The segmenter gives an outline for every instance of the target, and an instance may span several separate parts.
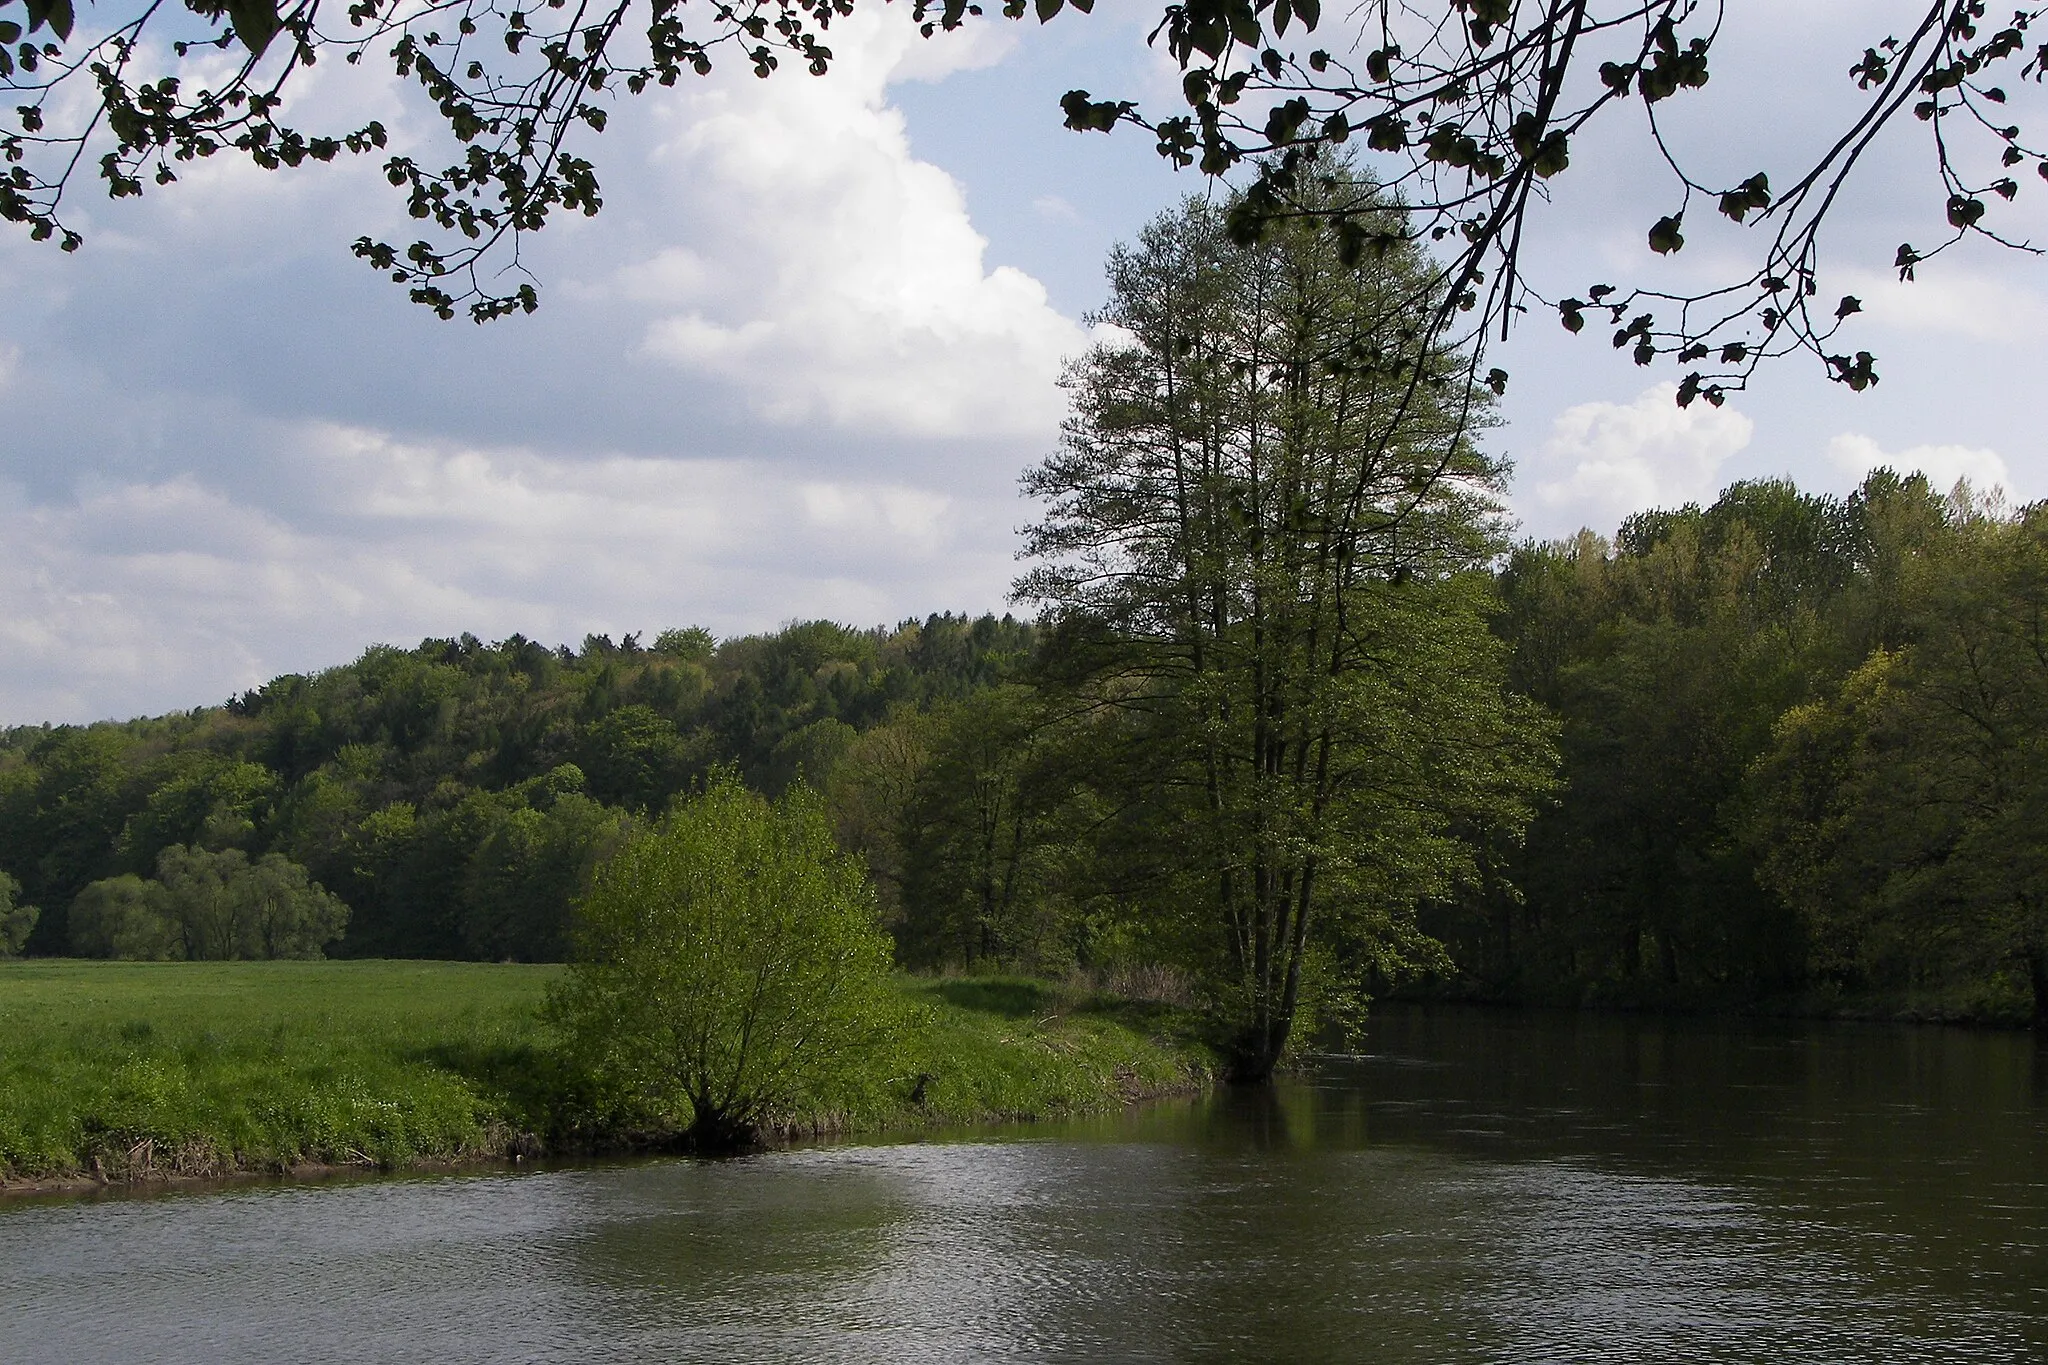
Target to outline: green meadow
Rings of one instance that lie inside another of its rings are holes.
[[[587,1153],[673,1146],[678,1134],[665,1116],[601,1093],[560,1059],[539,1007],[560,967],[412,961],[137,963],[30,960],[0,962],[0,1180],[15,1182],[84,1177],[124,1180],[214,1176],[330,1165],[389,1168],[526,1155]],[[898,1044],[816,1112],[782,1115],[782,1134],[865,1131],[1090,1112],[1205,1082],[1210,1062],[1178,1013],[1028,978],[897,978],[905,1019]]]

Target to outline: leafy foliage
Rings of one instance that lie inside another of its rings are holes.
[[[1067,127],[1084,132],[1139,126],[1172,162],[1217,175],[1256,165],[1231,227],[1244,240],[1278,217],[1305,216],[1324,223],[1347,261],[1399,247],[1445,245],[1410,299],[1427,349],[1451,344],[1478,366],[1487,339],[1532,309],[1552,310],[1572,333],[1604,314],[1618,349],[1680,366],[1679,400],[1720,402],[1767,357],[1807,351],[1832,379],[1858,391],[1878,382],[1874,356],[1835,339],[1861,301],[1822,293],[1821,229],[1870,148],[1896,123],[1925,124],[1940,218],[1932,245],[1901,244],[1891,264],[1903,278],[1966,237],[2036,250],[1999,227],[1997,213],[2048,160],[2012,118],[2007,86],[2048,75],[2048,48],[2033,42],[2039,7],[1993,22],[1984,0],[1924,0],[1910,25],[1874,40],[1837,78],[1854,84],[1862,105],[1841,127],[1809,127],[1821,151],[1807,162],[1723,177],[1690,170],[1663,136],[1668,103],[1709,86],[1723,6],[1690,0],[1470,0],[1366,7],[1325,17],[1320,0],[1174,0],[1150,36],[1181,72],[1179,111],[1149,114],[1136,102],[1071,89],[1060,101]],[[200,0],[77,17],[69,0],[0,0],[0,80],[14,112],[0,123],[0,215],[69,251],[83,242],[62,208],[79,168],[91,165],[116,199],[175,181],[191,163],[225,153],[268,170],[373,154],[426,234],[406,245],[360,237],[354,253],[440,316],[487,320],[536,308],[537,284],[518,267],[518,242],[560,213],[596,214],[604,202],[596,168],[577,148],[606,127],[619,100],[737,59],[765,78],[787,59],[816,75],[830,68],[829,28],[855,0],[744,0],[689,12],[680,0],[624,0],[528,9],[491,0],[351,0]],[[1586,145],[1589,129],[1633,108],[1659,149],[1675,204],[1645,230],[1648,248],[1665,256],[1685,248],[1688,216],[1714,215],[1757,234],[1748,262],[1693,294],[1601,283],[1553,296],[1533,287],[1521,256],[1525,224]],[[453,142],[442,167],[393,150],[382,122],[308,132],[292,120],[287,91],[320,59],[388,62]],[[1359,145],[1390,195],[1331,201],[1317,184],[1314,151]],[[917,0],[912,11],[926,37],[982,14],[970,0]],[[1003,0],[1002,14],[1051,21],[1064,0]],[[1775,113],[1747,108],[1730,115],[1761,122]]]
[[[355,663],[312,676],[283,676],[220,707],[122,724],[22,728],[0,734],[0,865],[46,913],[26,945],[35,953],[63,952],[75,940],[66,923],[86,886],[125,875],[151,879],[166,848],[284,856],[351,908],[339,955],[559,960],[566,955],[569,906],[595,860],[721,763],[735,763],[748,782],[773,793],[802,773],[824,785],[855,739],[899,716],[964,696],[1009,674],[1029,651],[1032,629],[1014,621],[937,616],[869,632],[818,622],[716,645],[704,631],[668,631],[653,648],[593,636],[578,650],[545,648],[517,636],[491,646],[470,637],[368,651]],[[94,928],[83,941],[112,953],[110,930]]]
[[[39,915],[37,907],[16,903],[20,888],[19,883],[5,873],[0,871],[0,957],[10,957],[18,954],[32,932]]]
[[[1112,258],[1109,321],[1132,343],[1097,346],[1068,379],[1076,398],[1060,451],[1026,478],[1049,511],[1028,542],[1040,562],[1018,588],[1051,608],[1052,664],[1106,731],[1094,784],[1117,815],[1110,823],[1142,922],[1178,941],[1174,955],[1201,975],[1220,1006],[1240,1072],[1262,1078],[1282,1059],[1306,999],[1337,996],[1364,963],[1391,964],[1421,942],[1411,931],[1413,906],[1471,875],[1469,829],[1512,831],[1529,816],[1524,795],[1543,779],[1544,724],[1532,710],[1518,714],[1501,691],[1502,650],[1484,626],[1500,472],[1471,439],[1488,420],[1487,395],[1458,380],[1462,356],[1426,352],[1431,385],[1412,382],[1409,293],[1428,268],[1408,250],[1348,263],[1314,226],[1296,223],[1247,245],[1227,233],[1228,212],[1191,200]],[[1339,164],[1330,168],[1333,197],[1367,194]]]
[[[1308,1020],[1436,973],[1432,988],[1509,1001],[1829,1005],[2017,1021],[2048,1002],[2043,906],[2043,515],[1880,471],[1847,499],[1806,494],[1782,481],[1734,484],[1715,503],[1638,514],[1615,532],[1494,554],[1485,462],[1434,399],[1372,471],[1344,602],[1344,671],[1306,670],[1307,638],[1336,616],[1337,577],[1284,545],[1343,546],[1344,524],[1297,471],[1369,468],[1319,395],[1406,393],[1366,361],[1291,370],[1298,332],[1244,324],[1303,296],[1331,328],[1344,318],[1342,274],[1287,276],[1325,252],[1307,223],[1240,248],[1213,210],[1169,218],[1118,261],[1128,347],[1098,352],[1076,369],[1077,429],[1039,477],[1061,483],[1037,584],[1057,609],[1048,631],[1009,620],[940,617],[867,632],[817,622],[721,644],[696,631],[550,651],[528,642],[431,641],[309,677],[283,677],[222,707],[116,725],[19,729],[0,739],[0,941],[33,954],[193,955],[157,872],[167,854],[202,890],[285,858],[349,907],[337,954],[555,960],[569,952],[569,908],[596,864],[724,763],[764,797],[810,783],[839,848],[860,864],[903,963],[1145,979],[1166,999],[1218,1006],[1242,1053],[1264,976],[1244,977],[1231,948],[1237,925],[1286,949],[1275,888],[1316,866],[1295,1011]],[[1338,782],[1317,807],[1319,771],[1289,763],[1329,732]],[[1555,794],[1540,794],[1543,752],[1554,742],[1563,764]],[[1174,451],[1199,475],[1181,518]],[[1229,267],[1228,290],[1169,292]],[[1428,480],[1406,477],[1431,452],[1453,463]]]
[[[870,1067],[892,1032],[891,949],[860,868],[836,849],[820,800],[801,784],[772,804],[723,772],[704,791],[602,863],[577,915],[577,958],[567,981],[551,998],[550,1013],[572,1038],[571,1049],[614,1083],[685,1119],[696,1144],[715,1149],[744,1144],[769,1124],[825,1108]]]
[[[74,902],[70,919],[71,948],[77,955],[131,959],[255,960],[322,957],[324,948],[340,938],[348,919],[348,907],[309,878],[305,869],[274,852],[252,862],[239,848],[213,852],[174,844],[158,855],[155,880],[147,881],[129,874],[88,885]]]
[[[70,953],[80,957],[138,961],[171,960],[183,957],[185,948],[182,930],[167,909],[163,886],[131,873],[91,883],[78,894],[72,905],[69,918]]]
[[[2008,518],[1959,498],[1938,542],[1909,562],[1910,627],[1897,647],[1877,650],[1836,688],[1781,718],[1758,773],[1757,839],[1764,850],[1760,878],[1784,896],[1808,931],[1818,967],[1837,981],[1907,989],[1960,979],[1995,980],[2015,966],[2022,967],[2036,1025],[2048,1026],[2048,647],[2048,519],[2038,507]]]
[[[1944,499],[1919,478],[1878,471],[1849,499],[1807,495],[1781,482],[1735,484],[1713,505],[1637,515],[1609,543],[1593,536],[1517,550],[1499,579],[1502,634],[1514,645],[1514,684],[1562,715],[1565,790],[1532,824],[1525,849],[1499,849],[1485,890],[1430,907],[1423,924],[1449,944],[1463,989],[1494,998],[1749,1002],[1795,998],[2006,1019],[2048,1010],[2048,950],[2040,901],[2042,805],[2044,560],[2040,509],[2010,512],[1962,487]]]

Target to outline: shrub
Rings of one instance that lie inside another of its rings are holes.
[[[159,854],[155,881],[125,875],[87,885],[73,904],[70,937],[72,951],[84,956],[145,960],[188,957],[197,960],[320,958],[324,947],[340,937],[348,922],[348,906],[311,879],[305,868],[274,852],[252,861],[238,848],[216,852],[173,844]]]
[[[19,953],[37,923],[40,912],[36,906],[16,904],[16,899],[20,890],[20,884],[4,872],[0,872],[0,957],[11,957]]]
[[[764,1126],[826,1109],[872,1066],[891,1034],[890,943],[878,926],[873,894],[857,864],[836,851],[820,799],[801,783],[772,805],[727,773],[714,777],[704,795],[680,805],[657,827],[629,840],[597,870],[578,912],[577,961],[551,998],[550,1013],[579,1057],[604,1078],[681,1123],[699,1148],[729,1149],[754,1141]]]
[[[69,919],[70,949],[75,956],[129,960],[157,960],[183,958],[184,942],[180,928],[169,916],[161,885],[130,874],[94,882],[83,889],[73,902]]]

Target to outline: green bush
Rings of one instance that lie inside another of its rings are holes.
[[[155,881],[126,875],[91,883],[74,899],[69,928],[70,949],[78,955],[136,960],[189,958],[199,960],[319,959],[325,946],[340,938],[348,921],[348,905],[312,881],[306,869],[279,854],[266,854],[252,861],[239,848],[215,852],[173,844],[159,854]]]
[[[182,959],[185,955],[183,935],[170,916],[161,884],[129,874],[91,883],[74,899],[69,920],[70,948],[76,956],[134,961]]]
[[[19,953],[39,919],[39,910],[33,905],[18,905],[16,901],[20,890],[20,884],[4,872],[0,870],[0,957],[10,957]]]
[[[579,910],[577,961],[551,999],[549,1011],[579,1057],[599,1075],[687,1127],[690,1140],[701,1148],[731,1148],[756,1140],[764,1127],[820,1113],[871,1082],[894,1031],[897,998],[890,987],[891,945],[878,926],[873,894],[858,866],[836,850],[820,798],[801,783],[772,805],[728,773],[715,778],[704,795],[679,806],[657,827],[630,840],[599,868]]]

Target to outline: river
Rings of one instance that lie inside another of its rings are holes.
[[[1155,1104],[1113,1119],[986,1130],[914,1142],[815,1146],[714,1163],[680,1159],[0,1206],[0,1360],[16,1365],[170,1362],[794,1362],[1039,1360],[1992,1362],[2048,1361],[2048,1049],[2029,1036],[1901,1026],[1701,1021],[1440,1008],[1385,1011],[1355,1056],[1335,1057],[1276,1091]]]

